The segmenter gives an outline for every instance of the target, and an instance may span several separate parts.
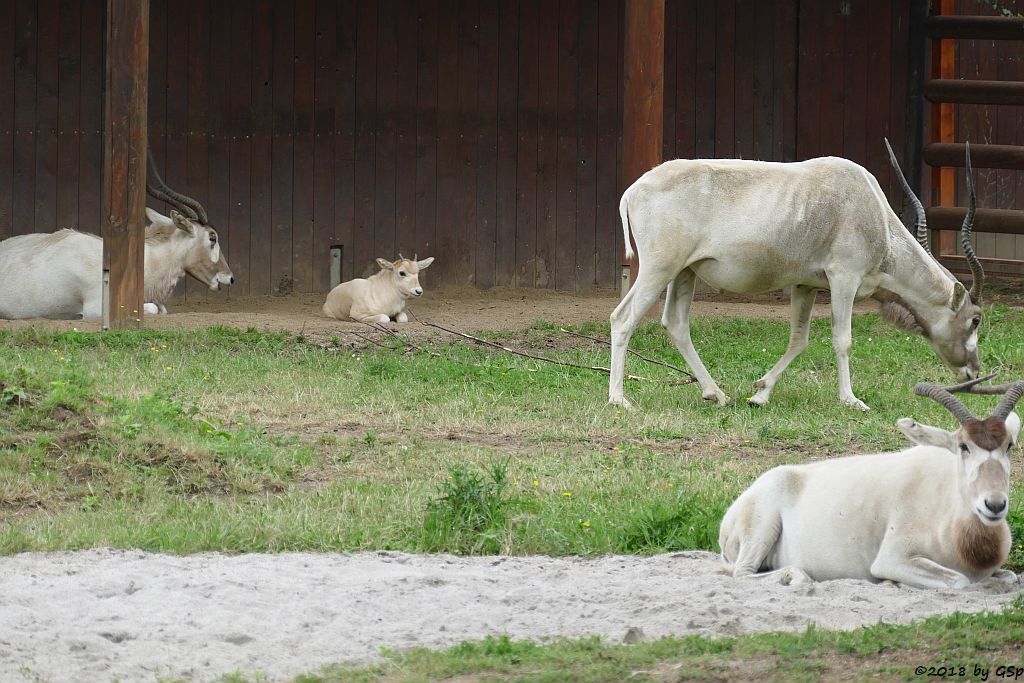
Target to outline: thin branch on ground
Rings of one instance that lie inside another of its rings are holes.
[[[472,341],[478,344],[494,348],[519,356],[560,366],[600,372],[610,375],[610,369],[599,366],[588,366],[549,358],[524,352],[463,332],[434,323],[416,319],[422,325],[437,329]],[[659,382],[659,380],[628,374],[627,379],[640,381]],[[682,381],[667,382],[671,384],[684,384],[692,382],[692,377]]]
[[[368,326],[376,330],[392,337],[401,344],[406,347],[406,352],[409,350],[415,350],[442,359],[441,355],[414,343],[403,337],[393,330],[379,323],[372,323],[361,321],[356,321]]]
[[[629,353],[647,362],[669,368],[687,376],[692,381],[696,380],[695,376],[688,371],[663,361],[645,356],[631,349],[626,349]],[[597,337],[587,335],[563,328],[559,328],[561,332],[577,337],[594,341],[608,346],[612,345],[610,341]]]

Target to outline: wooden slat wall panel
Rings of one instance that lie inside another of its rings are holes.
[[[152,148],[167,182],[204,202],[237,278],[228,296],[328,289],[330,245],[344,245],[343,278],[375,273],[375,257],[436,256],[425,283],[581,289],[618,286],[621,234],[617,212],[621,156],[622,10],[621,0],[418,0],[414,5],[396,0],[255,0],[233,4],[212,0],[151,0],[150,127]],[[836,1],[666,0],[665,156],[795,160],[833,153],[852,158],[874,172],[897,208],[902,200],[880,140],[886,134],[900,150],[905,128],[909,0]],[[0,40],[9,59],[0,72],[0,237],[67,226],[96,231],[99,224],[101,102],[104,0],[4,0],[0,2]],[[1014,45],[960,41],[960,76],[1024,79],[1024,59]],[[961,108],[959,137],[1014,144],[1024,143],[1024,108]],[[1024,174],[978,171],[981,204],[998,208],[1024,208]],[[1021,254],[1024,238],[979,237],[982,255]],[[179,288],[179,296],[203,300],[216,295],[196,282]],[[992,14],[990,6],[961,0],[961,12]],[[1006,7],[1020,12],[1024,0],[1007,0]]]

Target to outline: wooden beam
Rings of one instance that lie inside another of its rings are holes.
[[[951,76],[944,76],[925,82],[925,96],[929,101],[943,103],[980,104],[1013,105],[1024,105],[1024,81],[959,80]]]
[[[954,108],[951,104],[932,101],[930,117],[932,143],[950,143],[954,142],[955,120]],[[955,45],[953,40],[933,39],[931,46],[931,79],[951,79],[955,77]],[[932,206],[955,206],[955,178],[954,169],[939,167],[931,169]],[[938,254],[950,253],[955,250],[955,234],[950,232],[938,234]],[[933,9],[937,15],[952,15],[955,11],[955,0],[939,0],[933,4]],[[925,83],[925,97],[929,92]]]
[[[932,38],[945,38],[991,40],[1024,40],[1024,17],[994,16],[934,16],[926,19],[925,26],[928,36]]]
[[[624,190],[644,173],[662,161],[663,128],[665,5],[664,0],[625,0],[623,136],[623,161],[620,187]],[[636,267],[631,274],[635,280]]]
[[[972,144],[970,145],[972,168],[1000,169],[1024,170],[1024,146],[988,144]],[[933,143],[925,146],[924,151],[924,161],[932,166],[965,167],[965,143]]]
[[[143,318],[145,187],[146,177],[148,66],[149,40],[149,0],[107,0],[104,105],[102,219],[104,285],[106,292],[103,317],[104,328],[119,328],[139,326]]]
[[[996,233],[1005,234],[1024,235],[1024,211],[980,208],[976,212],[973,227],[974,232]],[[926,210],[926,216],[929,227],[936,230],[960,231],[967,210],[962,207],[931,207]]]

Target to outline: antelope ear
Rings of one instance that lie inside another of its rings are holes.
[[[428,257],[427,259],[421,260],[417,262],[418,268],[421,270],[428,268],[434,261],[434,257]]]
[[[376,260],[377,264],[381,267],[382,270],[391,270],[393,271],[395,267],[393,263],[382,258],[377,258]]]
[[[923,330],[909,309],[903,305],[895,301],[887,301],[882,304],[880,311],[881,316],[899,328],[917,335],[923,335]]]
[[[1018,441],[1018,437],[1021,426],[1021,418],[1016,413],[1011,411],[1005,421],[1006,428],[1011,437],[1011,444],[1016,444]]]
[[[957,281],[954,286],[952,297],[950,301],[950,309],[955,312],[959,312],[968,299],[968,291],[966,288],[961,282]]]
[[[193,226],[190,221],[177,211],[172,209],[170,212],[170,216],[175,226],[181,230],[191,235],[193,231]]]
[[[919,423],[910,418],[901,418],[896,422],[897,426],[904,435],[915,444],[923,446],[932,446],[946,449],[956,453],[956,443],[953,434],[940,428]]]

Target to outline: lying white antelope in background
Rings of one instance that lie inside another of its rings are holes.
[[[725,567],[736,577],[774,578],[785,584],[844,578],[864,579],[875,582],[889,580],[925,588],[958,588],[991,576],[1016,582],[1013,572],[999,570],[1010,550],[1010,530],[1007,521],[1010,463],[1008,454],[1018,435],[1022,421],[1012,410],[1024,391],[1024,380],[1000,387],[1007,391],[989,418],[978,420],[958,399],[942,387],[918,383],[914,392],[940,402],[960,421],[961,427],[952,433],[902,417],[896,425],[917,446],[895,453],[844,457],[810,464],[778,466],[759,477],[728,509],[721,524],[719,542]]]
[[[99,319],[102,315],[102,239],[96,235],[65,229],[53,233],[20,235],[0,242],[0,318]],[[168,217],[148,208],[144,252],[144,311],[151,314],[166,313],[164,301],[180,278],[187,273],[215,290],[234,282],[233,275],[222,254],[216,231],[209,227],[205,211],[198,201],[170,190],[160,178],[150,153],[150,179],[157,183],[157,189],[146,183],[149,194],[176,207]]]
[[[937,354],[964,379],[978,376],[977,339],[984,272],[969,243],[975,200],[968,149],[967,176],[970,189],[970,209],[961,229],[963,246],[974,277],[970,292],[928,250],[924,210],[904,179],[890,147],[890,157],[904,189],[918,211],[916,242],[890,207],[876,179],[867,170],[848,160],[830,157],[789,164],[740,160],[674,160],[648,171],[624,192],[619,206],[628,258],[631,231],[640,257],[636,282],[610,316],[612,344],[609,403],[630,406],[622,392],[625,357],[632,331],[667,286],[662,322],[701,385],[703,398],[725,404],[729,400],[706,370],[691,341],[689,315],[697,276],[716,288],[741,293],[759,293],[791,287],[791,329],[789,345],[781,359],[755,384],[756,392],[749,400],[754,405],[765,405],[780,374],[807,347],[811,309],[818,290],[831,290],[833,347],[837,356],[840,402],[865,410],[869,408],[852,393],[849,369],[852,311],[855,298],[870,296],[883,302],[882,314],[896,324],[925,338]]]
[[[379,257],[375,260],[382,270],[367,279],[359,278],[339,284],[329,293],[323,306],[323,311],[326,316],[339,319],[351,319],[366,323],[408,322],[408,316],[404,309],[408,299],[421,296],[424,292],[418,281],[419,272],[430,266],[434,259],[430,257],[423,260],[405,259],[399,253],[399,259],[393,263]]]

